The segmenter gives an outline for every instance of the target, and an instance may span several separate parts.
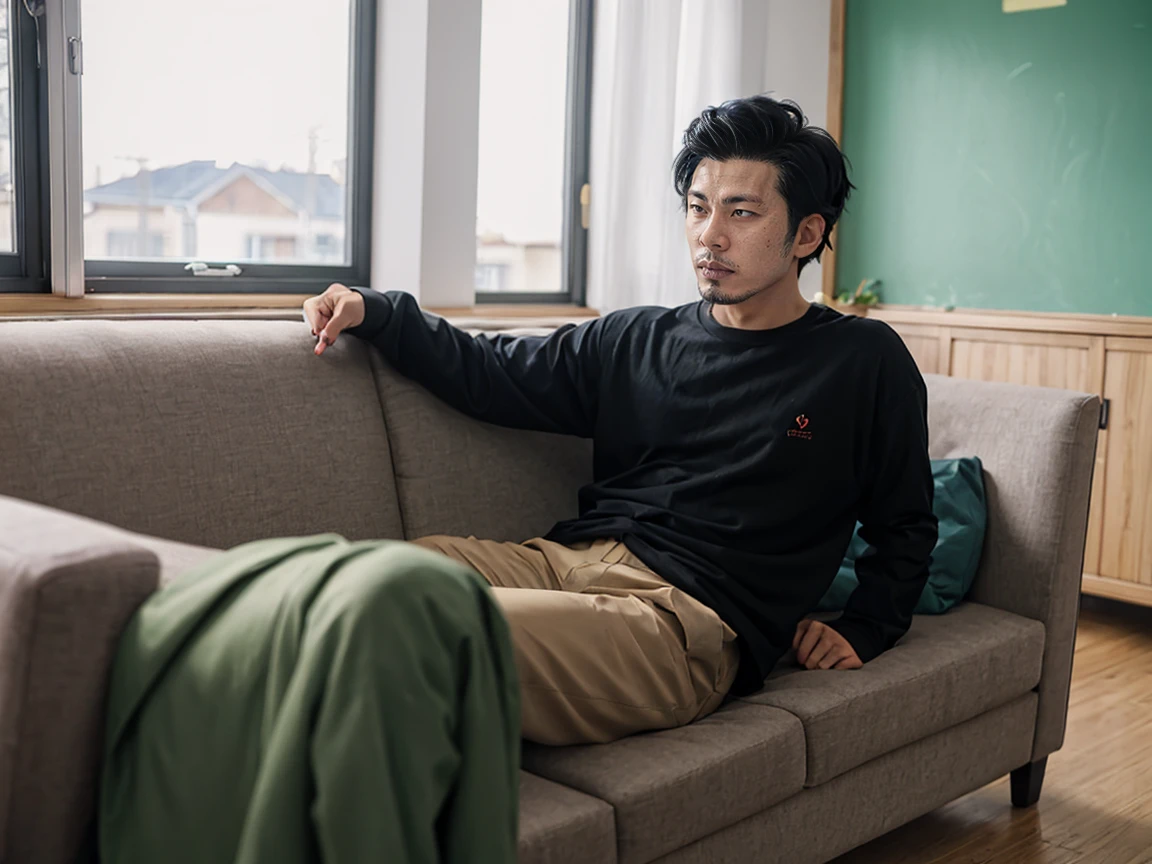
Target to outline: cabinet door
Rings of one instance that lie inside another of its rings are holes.
[[[1105,337],[1070,334],[952,328],[951,373],[954,377],[1065,389],[1100,394],[1103,390]],[[1087,574],[1099,573],[1104,514],[1106,441],[1100,440],[1098,447],[1087,533],[1084,569]]]
[[[1104,394],[1110,402],[1108,428],[1105,433],[1107,451],[1103,530],[1099,575],[1152,587],[1152,340],[1110,338],[1107,343]]]
[[[1074,390],[1098,394],[1101,386],[1104,338],[1073,334],[986,330],[967,328],[953,328],[951,344],[951,373],[954,377]]]
[[[948,329],[932,325],[908,324],[898,323],[891,325],[901,337],[916,362],[921,374],[948,374],[950,363]]]

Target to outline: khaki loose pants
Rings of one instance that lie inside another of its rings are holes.
[[[414,542],[472,567],[489,582],[511,628],[521,688],[523,738],[551,745],[607,742],[641,731],[677,727],[708,715],[718,707],[732,684],[738,663],[735,633],[714,611],[662,579],[617,541],[609,540],[563,545],[538,538],[521,544],[434,535]]]

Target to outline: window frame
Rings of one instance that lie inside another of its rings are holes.
[[[349,169],[346,190],[346,213],[351,222],[345,236],[350,244],[351,263],[347,265],[319,264],[276,264],[199,258],[213,268],[235,263],[243,268],[242,275],[229,277],[191,276],[184,271],[187,259],[140,261],[125,259],[85,259],[85,293],[246,294],[318,294],[334,282],[368,286],[371,272],[373,165],[376,62],[376,28],[377,12],[375,0],[352,0],[350,27],[350,49],[351,97],[349,101]]]
[[[581,202],[581,191],[589,181],[590,134],[591,120],[591,80],[593,44],[594,0],[570,0],[563,203],[564,210],[561,233],[561,290],[557,292],[475,292],[476,305],[561,304],[585,305],[586,299],[588,230],[584,225],[584,208]]]
[[[38,61],[38,50],[42,50],[38,21],[29,14],[22,0],[9,0],[9,11],[11,128],[12,178],[15,187],[13,221],[15,232],[15,253],[0,253],[0,293],[43,293],[49,291],[46,223],[48,190],[42,162],[47,140],[47,114],[42,96],[46,91],[45,69]]]

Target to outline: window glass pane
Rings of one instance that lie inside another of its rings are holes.
[[[561,292],[562,288],[562,239],[569,12],[568,0],[483,0],[479,122],[476,289],[515,292]]]
[[[198,0],[194,3],[141,3],[134,0],[83,0],[84,70],[82,82],[86,257],[93,258],[152,258],[233,262],[350,264],[346,187],[349,158],[350,0]]]
[[[19,9],[7,0],[0,0],[0,63],[4,64],[0,72],[0,253],[15,253],[16,247],[14,210],[15,206],[15,175],[13,153],[12,117],[13,113],[13,65],[11,33],[13,8]]]

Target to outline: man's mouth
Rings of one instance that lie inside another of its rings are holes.
[[[697,265],[705,278],[710,279],[721,279],[735,272],[727,267],[714,261],[703,261]]]

